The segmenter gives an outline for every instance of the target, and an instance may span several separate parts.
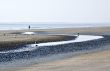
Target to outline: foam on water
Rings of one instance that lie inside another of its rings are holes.
[[[39,44],[29,44],[29,45],[27,45],[26,46],[18,49],[15,49],[15,50],[1,51],[0,53],[15,53],[15,52],[24,52],[24,51],[31,51],[34,50],[42,46],[55,46],[55,45],[69,44],[69,43],[75,43],[75,42],[84,42],[84,41],[96,40],[96,39],[100,39],[103,38],[103,36],[93,36],[93,35],[79,35],[79,36],[77,36],[77,38],[75,40],[68,40],[69,41],[47,42],[47,43],[39,43]],[[76,35],[75,35],[76,36]]]

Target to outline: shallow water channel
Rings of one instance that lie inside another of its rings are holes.
[[[70,53],[75,54],[73,53],[79,52],[88,51],[100,48],[103,48],[103,46],[110,44],[110,36],[102,36],[86,35],[78,35],[80,36],[74,35],[75,36],[77,37],[75,38],[71,38],[73,39],[65,41],[49,42],[44,43],[32,44],[24,45],[19,48],[10,50],[2,51],[0,51],[0,64],[5,66],[8,65],[7,63],[10,63],[8,64],[10,65],[17,66],[15,65],[20,65],[20,66],[24,64],[25,65],[33,64],[43,62],[50,60],[52,60],[64,58],[68,56],[68,57],[72,55],[68,53]]]

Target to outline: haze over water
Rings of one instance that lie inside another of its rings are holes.
[[[6,24],[1,23],[0,26],[0,30],[17,30],[24,29],[28,29],[29,24],[31,27],[31,29],[46,29],[59,28],[75,28],[88,27],[105,27],[103,26],[108,27],[110,26],[110,24],[97,24],[93,23],[95,24],[88,23],[84,24],[85,23],[81,24],[83,23],[75,23],[77,24],[68,23],[70,24],[66,23],[10,23],[8,24],[4,23]]]

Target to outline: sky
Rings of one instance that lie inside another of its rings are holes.
[[[58,22],[75,23],[110,23],[110,0],[0,0],[0,23],[3,22],[9,23],[10,22]]]

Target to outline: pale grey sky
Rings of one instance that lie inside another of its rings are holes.
[[[110,23],[110,0],[0,0],[0,22],[61,22],[78,23]]]

